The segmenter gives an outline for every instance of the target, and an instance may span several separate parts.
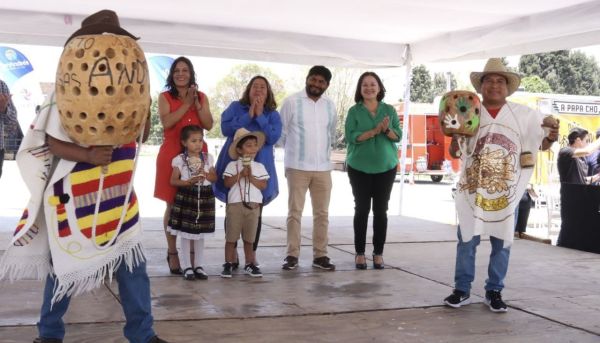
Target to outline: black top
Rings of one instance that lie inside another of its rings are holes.
[[[557,163],[560,180],[561,183],[587,184],[585,178],[588,173],[588,166],[585,157],[573,158],[575,148],[568,146],[563,148],[559,151]]]

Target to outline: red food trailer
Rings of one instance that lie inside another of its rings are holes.
[[[448,148],[452,139],[443,135],[438,119],[437,108],[432,104],[410,103],[409,128],[408,133],[402,133],[408,135],[406,166],[405,172],[414,177],[422,175],[429,176],[433,182],[440,182],[445,177],[452,177],[460,170],[460,159],[454,159],[449,155]],[[400,127],[403,127],[404,102],[395,106],[401,122]],[[401,152],[399,148],[399,157],[401,157]],[[400,165],[397,170],[400,171]]]

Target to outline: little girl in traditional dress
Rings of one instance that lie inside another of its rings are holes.
[[[178,188],[171,211],[167,230],[170,234],[179,236],[181,240],[181,250],[180,259],[183,270],[183,275],[186,280],[200,279],[205,281],[208,277],[201,265],[203,260],[204,246],[204,237],[215,232],[215,199],[212,189],[211,183],[216,181],[217,177],[214,167],[214,160],[211,155],[202,152],[203,140],[203,129],[195,124],[182,128],[180,140],[183,147],[183,152],[175,157],[172,161],[173,168],[170,180],[170,184]],[[192,266],[190,247],[192,241],[194,245],[194,261]]]

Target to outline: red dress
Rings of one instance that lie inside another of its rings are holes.
[[[182,147],[180,143],[180,133],[184,126],[191,125],[198,125],[204,128],[199,119],[195,106],[192,105],[177,124],[170,128],[164,130],[163,142],[158,153],[156,165],[156,172],[154,196],[169,203],[173,203],[177,188],[170,185],[170,180],[172,169],[171,162],[182,151]],[[160,95],[165,97],[169,103],[170,113],[175,111],[184,104],[181,100],[173,98],[169,92],[164,92]],[[200,101],[206,96],[203,92],[198,92]],[[205,141],[202,151],[207,152],[207,146]]]

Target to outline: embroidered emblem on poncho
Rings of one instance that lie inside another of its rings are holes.
[[[515,165],[517,153],[517,147],[509,138],[502,134],[496,133],[491,133],[482,138],[478,141],[470,164],[465,169],[466,174],[463,182],[459,184],[459,191],[466,191],[470,194],[476,193],[475,198],[475,205],[486,211],[497,211],[506,208],[509,204],[510,189],[515,179],[516,170]]]

